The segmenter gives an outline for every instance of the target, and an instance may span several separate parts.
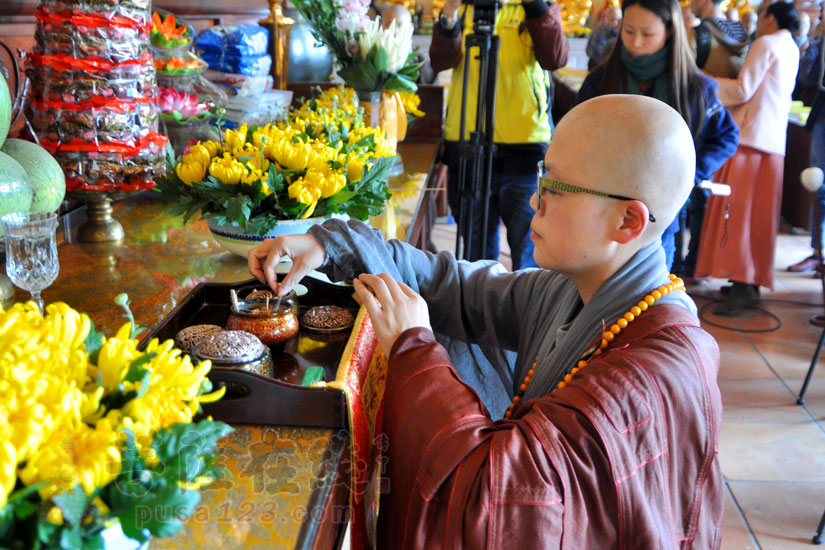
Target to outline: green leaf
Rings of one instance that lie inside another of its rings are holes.
[[[342,190],[338,193],[332,196],[327,199],[327,204],[332,206],[341,204],[349,200],[358,194],[353,191]]]
[[[97,533],[88,538],[84,543],[83,550],[106,550],[106,541],[100,533]]]
[[[14,512],[15,517],[18,521],[22,521],[31,516],[37,510],[37,506],[32,502],[28,500],[23,500],[15,507]]]
[[[91,497],[87,496],[81,485],[77,484],[73,488],[72,492],[66,492],[58,495],[53,498],[54,504],[58,506],[62,512],[65,521],[74,526],[80,525],[85,511],[91,501]]]
[[[94,322],[90,320],[90,330],[84,342],[86,349],[90,356],[90,360],[93,364],[97,364],[97,356],[101,347],[102,347],[104,339],[104,334],[95,330]]]
[[[413,80],[401,74],[393,74],[384,82],[383,89],[388,91],[409,92],[413,92],[417,91],[417,86]]]
[[[239,193],[226,202],[226,217],[231,220],[235,221],[240,227],[244,228],[247,220],[251,216],[252,203],[251,199],[246,195]]]
[[[349,85],[358,91],[374,91],[378,86],[378,72],[374,66],[368,62],[362,62],[347,66],[338,71],[339,76]]]
[[[157,354],[153,353],[149,353],[144,355],[143,355],[136,359],[131,363],[127,372],[124,378],[125,381],[134,383],[140,381],[148,370],[145,366]]]
[[[389,55],[387,51],[384,47],[378,47],[374,59],[374,64],[377,71],[382,72],[386,72],[389,60]]]
[[[60,548],[63,550],[76,550],[83,547],[83,539],[81,533],[80,526],[76,526],[71,528],[64,528],[61,533],[60,540]]]

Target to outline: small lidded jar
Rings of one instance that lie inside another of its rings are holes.
[[[223,330],[222,328],[216,325],[208,324],[201,324],[186,327],[179,331],[175,338],[175,346],[179,349],[189,354],[202,343],[212,335]]]
[[[226,326],[228,330],[238,330],[245,331],[254,335],[267,346],[273,346],[287,341],[298,335],[299,325],[294,306],[295,302],[294,295],[285,298],[280,301],[272,300],[248,299],[237,303],[237,310],[233,309],[229,316]]]
[[[268,348],[255,336],[246,332],[240,331],[227,330],[213,334],[203,341],[191,354],[196,361],[211,360],[213,368],[239,368],[269,377],[273,377],[273,361]]]

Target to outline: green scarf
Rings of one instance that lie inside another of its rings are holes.
[[[663,48],[653,54],[635,57],[631,56],[622,43],[621,50],[621,60],[627,70],[627,94],[642,94],[640,83],[652,82],[652,96],[670,105],[667,81],[667,72],[671,48],[669,40]]]

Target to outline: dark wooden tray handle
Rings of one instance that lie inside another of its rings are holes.
[[[289,425],[312,427],[342,428],[348,429],[346,398],[343,391],[330,388],[311,388],[291,385],[250,372],[238,369],[215,368],[208,375],[215,389],[227,385],[227,395],[219,401],[202,405],[204,414],[229,423],[238,423],[268,425],[284,425],[283,418],[289,418]],[[242,386],[245,390],[242,395],[230,395],[231,386]]]

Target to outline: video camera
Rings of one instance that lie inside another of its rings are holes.
[[[473,13],[474,33],[493,34],[495,23],[496,13],[499,7],[498,0],[470,0],[469,2],[473,7]]]

